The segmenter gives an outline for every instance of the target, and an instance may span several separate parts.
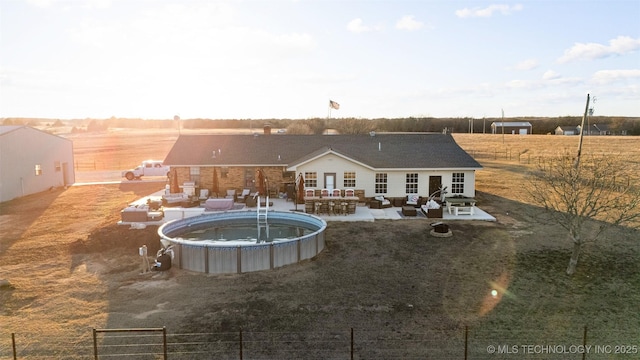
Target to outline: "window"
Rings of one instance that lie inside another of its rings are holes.
[[[418,192],[418,174],[416,173],[407,173],[406,176],[405,190],[406,194],[417,194]]]
[[[460,194],[464,193],[464,173],[453,173],[452,176],[452,189],[451,189],[453,194]]]
[[[378,194],[386,194],[387,192],[387,173],[376,173],[375,176],[375,193]]]
[[[244,169],[245,173],[244,174],[245,184],[245,188],[247,188],[251,189],[256,187],[256,169],[252,167],[249,167]]]
[[[317,186],[317,173],[315,172],[305,172],[304,175],[305,187],[314,188],[318,187]]]
[[[55,172],[60,172],[61,170],[61,168],[60,161],[55,161],[54,164]]]
[[[356,173],[354,172],[344,172],[343,186],[346,188],[355,188],[356,186]]]
[[[199,184],[200,180],[200,168],[198,167],[190,167],[190,179],[191,181],[197,183],[195,184]]]
[[[38,176],[42,175],[42,168],[40,164],[36,164],[35,167],[35,175]]]

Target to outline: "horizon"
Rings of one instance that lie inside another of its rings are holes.
[[[639,117],[640,109],[640,2],[631,0],[577,2],[569,0],[555,2],[517,1],[383,1],[363,0],[339,1],[288,0],[252,1],[194,1],[94,0],[81,2],[61,0],[17,0],[0,3],[0,50],[4,55],[0,67],[0,118],[62,119],[71,120],[120,118],[158,120],[184,119],[245,120],[334,118],[338,119],[423,118],[502,118],[542,118],[583,116],[587,94],[592,96],[593,116],[618,117]],[[329,106],[331,100],[340,105],[338,109]]]

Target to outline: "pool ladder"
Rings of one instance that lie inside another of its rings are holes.
[[[257,214],[258,236],[258,242],[261,242],[261,237],[262,229],[264,228],[267,240],[269,237],[269,228],[267,220],[268,216],[269,202],[269,198],[267,194],[264,208],[261,205],[260,196],[258,196],[257,207]]]

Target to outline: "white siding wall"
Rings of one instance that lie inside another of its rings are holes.
[[[0,148],[0,201],[7,201],[14,198],[44,191],[52,187],[62,186],[72,184],[75,180],[74,171],[73,148],[71,141],[27,127],[23,127],[1,135]],[[35,170],[36,164],[41,166],[42,174],[36,177]],[[67,179],[65,184],[64,167],[66,163]],[[55,163],[60,162],[60,170],[56,171]]]
[[[451,191],[452,173],[457,172],[465,173],[464,196],[475,197],[475,170],[402,170],[374,171],[366,167],[350,161],[334,154],[328,154],[297,168],[297,173],[316,172],[318,177],[318,189],[324,188],[324,173],[336,173],[336,188],[343,189],[344,172],[349,171],[356,171],[356,184],[355,189],[361,189],[365,190],[365,196],[370,197],[378,195],[384,195],[388,197],[402,197],[406,195],[406,173],[418,173],[418,183],[419,195],[424,196],[428,196],[429,188],[429,176],[442,176],[442,185],[447,187],[448,195],[451,196]],[[382,172],[387,173],[387,194],[375,194],[375,173]]]

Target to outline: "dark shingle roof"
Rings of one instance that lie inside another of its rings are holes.
[[[376,169],[420,169],[429,168],[440,169],[481,168],[481,165],[462,149],[458,145],[450,135],[436,134],[376,134],[375,136],[367,135],[181,135],[176,142],[164,161],[165,165],[182,166],[292,166],[330,151]]]

